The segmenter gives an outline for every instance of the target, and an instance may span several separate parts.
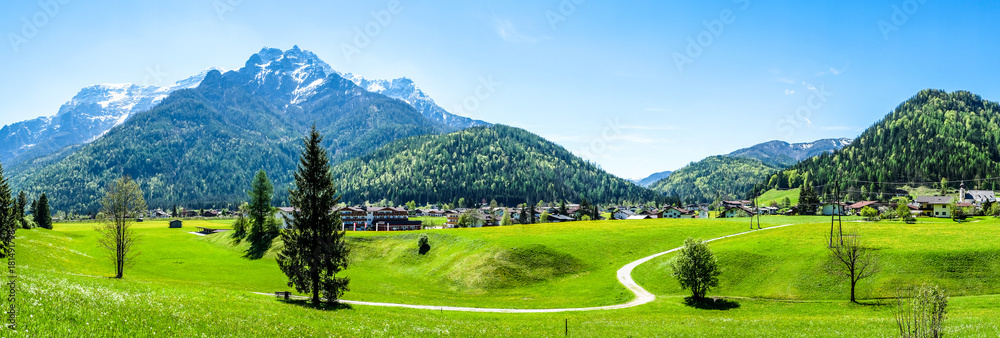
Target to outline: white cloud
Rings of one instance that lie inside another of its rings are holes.
[[[795,90],[789,89],[785,89],[784,93],[786,94],[784,95],[791,95],[795,94]]]
[[[543,37],[534,37],[521,33],[510,20],[504,20],[498,19],[494,21],[494,28],[498,35],[505,41],[519,43],[536,43],[546,39]]]

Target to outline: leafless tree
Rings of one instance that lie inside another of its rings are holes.
[[[876,275],[880,270],[880,263],[878,255],[872,247],[865,246],[861,238],[856,230],[850,230],[846,233],[839,233],[839,245],[837,240],[832,241],[832,245],[830,248],[830,258],[827,270],[836,275],[842,276],[848,279],[851,285],[851,290],[850,301],[856,303],[856,284],[861,280]]]
[[[101,202],[103,217],[100,225],[94,229],[102,234],[99,239],[100,246],[105,249],[115,266],[115,278],[123,278],[123,273],[125,269],[132,266],[138,253],[135,247],[139,239],[132,229],[133,222],[145,212],[147,207],[138,184],[129,177],[125,176],[113,182],[109,185]]]

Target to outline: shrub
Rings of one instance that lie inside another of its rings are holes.
[[[871,221],[877,221],[878,219],[879,214],[877,210],[868,206],[866,206],[861,210],[861,214],[866,220]]]
[[[919,287],[900,290],[897,296],[897,306],[894,313],[901,337],[940,337],[942,333],[942,324],[945,318],[948,297],[945,290],[935,285],[925,284]]]
[[[419,254],[423,255],[429,252],[430,248],[428,236],[425,234],[421,234],[421,235],[418,240],[418,248]]]

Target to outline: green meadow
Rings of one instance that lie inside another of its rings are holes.
[[[845,283],[823,272],[829,217],[762,217],[762,227],[796,224],[711,242],[722,267],[721,285],[708,295],[725,298],[718,308],[702,309],[684,305],[685,293],[669,275],[669,254],[645,263],[633,271],[633,279],[658,297],[654,302],[629,309],[541,314],[472,313],[360,306],[319,309],[298,301],[285,302],[256,292],[291,291],[272,257],[280,242],[263,260],[251,261],[240,257],[245,245],[233,245],[226,233],[207,236],[190,235],[195,226],[226,227],[230,221],[187,220],[182,229],[168,229],[165,221],[137,222],[142,254],[123,280],[109,279],[112,268],[99,249],[92,223],[55,224],[55,230],[20,230],[17,235],[20,284],[18,336],[439,336],[563,336],[567,325],[572,336],[895,336],[889,298],[897,286],[930,282],[945,286],[952,295],[946,326],[948,335],[996,337],[1000,332],[1000,296],[999,221],[987,217],[968,223],[922,219],[918,224],[845,222],[845,227],[857,227],[865,240],[877,247],[883,258],[883,273],[858,285],[862,306],[848,303]],[[687,236],[706,239],[748,231],[749,219],[665,220],[577,222],[475,229],[455,229],[400,233],[351,233],[352,257],[350,290],[343,298],[350,300],[427,305],[503,308],[545,308],[598,306],[625,303],[635,296],[618,283],[614,273],[628,262],[679,246]],[[429,236],[431,249],[425,256],[417,252],[417,239],[422,232]]]
[[[790,199],[791,205],[797,205],[801,189],[799,187],[794,189],[782,190],[772,189],[767,191],[763,194],[759,196],[757,200],[763,205],[769,205],[772,201],[779,204],[786,198]]]

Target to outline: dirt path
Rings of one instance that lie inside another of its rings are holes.
[[[635,299],[627,303],[614,305],[595,307],[571,308],[536,309],[514,309],[492,308],[459,307],[443,306],[419,305],[342,300],[340,302],[353,305],[392,307],[427,310],[495,313],[548,313],[623,309],[642,305],[654,301],[656,297],[651,293],[640,286],[633,280],[631,275],[634,269],[644,263],[663,255],[678,251],[682,247],[678,247],[673,249],[651,255],[629,263],[617,271],[617,277],[620,283],[636,295]],[[708,242],[739,236],[751,233],[790,226],[794,224],[787,224],[744,232],[706,240]],[[297,296],[291,296],[296,299],[308,299],[307,297]],[[273,293],[254,293],[256,294],[273,296]]]

